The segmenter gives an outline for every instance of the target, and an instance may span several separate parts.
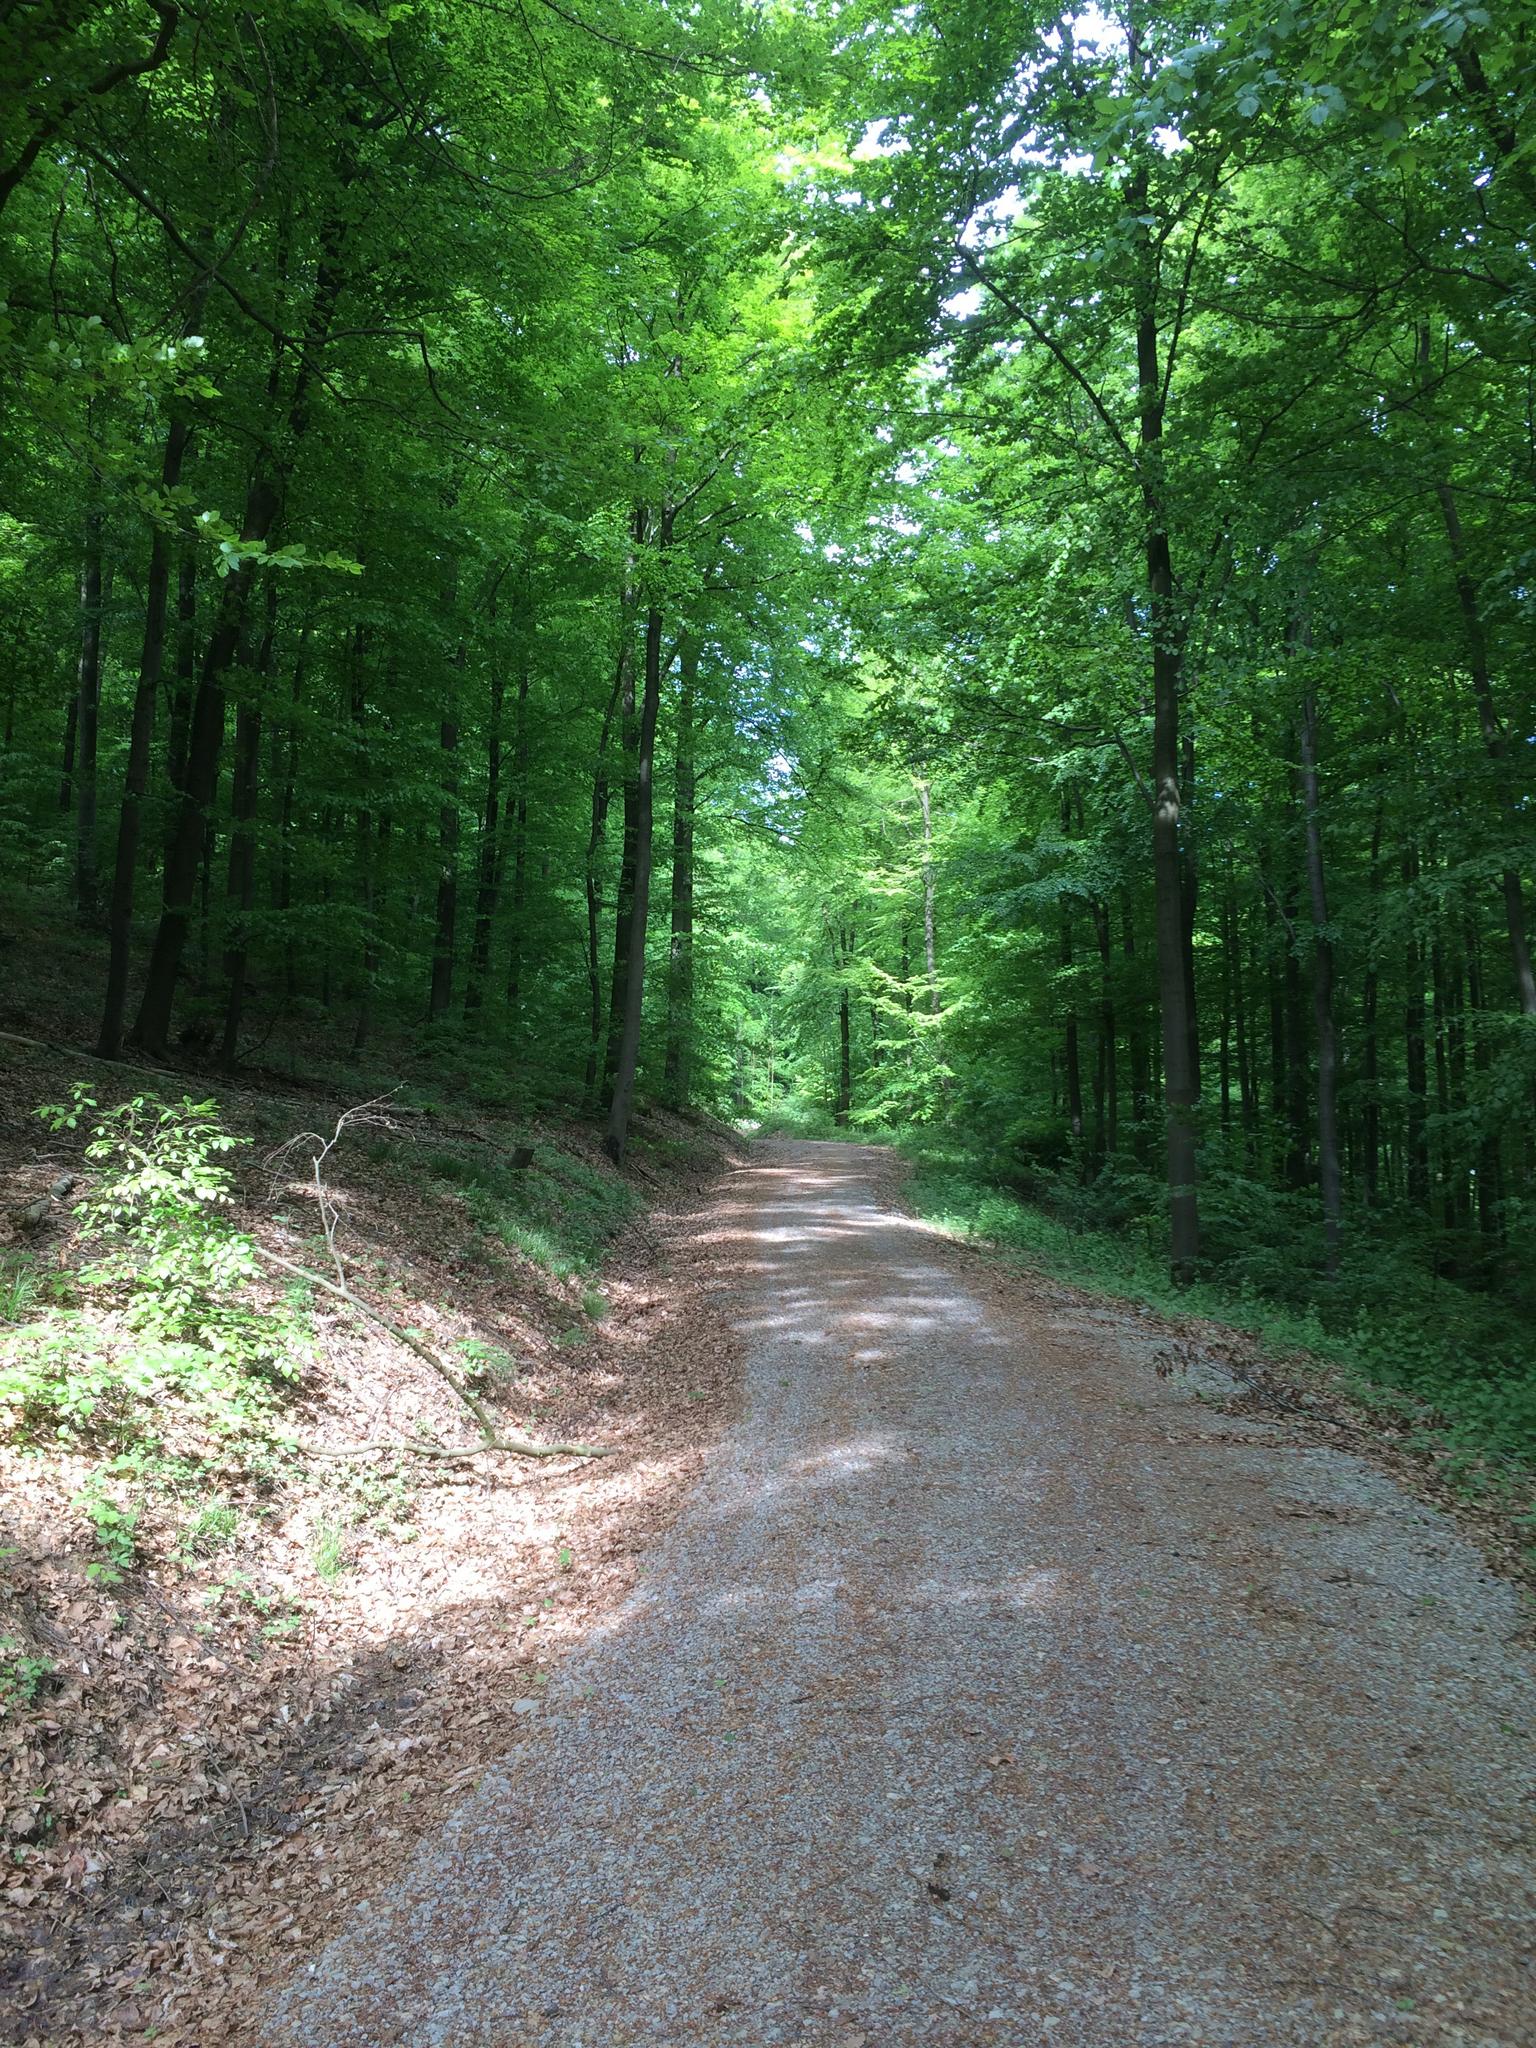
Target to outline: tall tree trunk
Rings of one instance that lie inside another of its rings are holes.
[[[1476,1077],[1476,1104],[1479,1125],[1476,1188],[1478,1227],[1491,1246],[1503,1235],[1501,1216],[1503,1196],[1502,1151],[1499,1126],[1489,1101],[1489,1085],[1492,1068],[1492,1050],[1489,1040],[1480,938],[1475,921],[1468,917],[1464,930],[1464,950],[1466,962],[1473,1070]]]
[[[1074,963],[1071,915],[1063,906],[1060,942],[1060,964],[1066,974],[1067,1011],[1063,1032],[1063,1067],[1066,1085],[1068,1120],[1074,1158],[1080,1175],[1085,1169],[1086,1161],[1083,1155],[1084,1113],[1078,1022],[1072,974]]]
[[[1342,1226],[1342,1186],[1337,1109],[1338,1053],[1333,1004],[1334,956],[1329,920],[1321,826],[1321,806],[1318,764],[1318,721],[1315,691],[1308,685],[1303,694],[1299,739],[1309,902],[1313,927],[1313,1002],[1316,1049],[1319,1182],[1324,1223],[1325,1259],[1328,1277],[1337,1276]]]
[[[694,846],[696,793],[694,747],[695,694],[699,662],[698,641],[689,634],[680,647],[670,898],[671,924],[667,1024],[667,1043],[664,1082],[667,1099],[679,1107],[687,1104],[691,1090],[694,978],[693,945],[694,897]]]
[[[1157,974],[1163,1051],[1171,1271],[1176,1284],[1193,1280],[1199,1259],[1196,1122],[1198,1078],[1192,1059],[1194,1037],[1181,845],[1180,720],[1184,628],[1177,614],[1167,518],[1162,498],[1163,401],[1153,283],[1144,266],[1136,336],[1141,486],[1153,666],[1153,867]],[[1148,181],[1142,172],[1126,183],[1127,210],[1133,218],[1145,213]]]
[[[274,906],[278,913],[283,939],[285,997],[291,1002],[298,992],[298,949],[291,918],[294,896],[295,827],[301,716],[309,627],[307,620],[301,629],[292,672],[279,813],[279,849]]]
[[[1379,999],[1380,981],[1378,944],[1380,881],[1380,857],[1384,816],[1379,802],[1374,816],[1369,860],[1370,950],[1362,987],[1362,1088],[1363,1102],[1362,1163],[1366,1202],[1373,1207],[1377,1204],[1381,1181],[1381,1116],[1379,1047]]]
[[[77,683],[77,755],[75,769],[75,896],[78,917],[83,924],[94,927],[99,920],[99,879],[97,849],[97,767],[102,665],[103,593],[103,511],[95,504],[86,513],[80,579],[81,637]]]
[[[634,923],[633,912],[642,798],[638,773],[639,719],[630,619],[635,600],[632,584],[634,561],[633,555],[622,601],[627,655],[620,701],[620,729],[623,765],[623,829],[617,890],[606,1043],[603,1064],[604,1104],[611,1107],[623,1035],[626,993],[629,983],[630,948]],[[632,516],[631,537],[636,555],[644,541],[648,520],[646,507],[636,507]]]
[[[224,962],[227,982],[226,1008],[221,1046],[221,1065],[229,1072],[237,1065],[239,1036],[247,991],[251,921],[255,898],[255,832],[259,793],[261,740],[265,692],[273,661],[278,607],[278,584],[269,578],[265,596],[265,619],[262,639],[245,692],[237,708],[232,785],[232,813],[227,875],[229,930]]]
[[[132,1036],[135,1043],[158,1055],[165,1051],[201,854],[206,851],[224,736],[226,679],[242,643],[254,570],[247,564],[227,574],[204,654],[188,719],[184,778],[167,848],[162,909],[151,953],[146,984]],[[322,257],[316,273],[286,417],[285,458],[290,462],[308,427],[308,394],[341,292],[340,247],[345,230],[332,224],[321,234]],[[242,540],[268,544],[279,517],[285,469],[270,470],[265,453],[253,466],[241,527]],[[284,361],[283,351],[275,348],[267,385],[268,402],[275,405]]]
[[[511,926],[508,959],[507,992],[507,1015],[515,1027],[520,1019],[527,891],[529,739],[528,701],[530,685],[529,669],[526,661],[520,672],[514,724],[514,759],[516,786],[510,813],[512,852]]]
[[[1285,1176],[1287,1185],[1297,1192],[1311,1183],[1311,1122],[1309,1114],[1308,1038],[1297,920],[1299,913],[1295,884],[1288,881],[1283,913],[1287,943],[1283,963],[1284,1092],[1286,1141]]]
[[[491,942],[504,859],[501,831],[501,732],[505,687],[501,664],[493,648],[487,740],[487,772],[478,851],[475,909],[464,1004],[466,1019],[481,1008],[484,982],[489,968]]]
[[[451,1008],[457,934],[459,823],[458,703],[467,656],[466,644],[461,636],[452,661],[449,704],[439,728],[442,800],[439,811],[439,872],[435,905],[434,938],[428,1010],[431,1021],[443,1019]]]
[[[1428,1094],[1425,991],[1425,947],[1412,902],[1420,867],[1418,848],[1410,843],[1403,855],[1402,874],[1410,912],[1410,932],[1406,952],[1406,977],[1404,1019],[1405,1070],[1407,1090],[1406,1183],[1409,1202],[1427,1212],[1430,1200],[1430,1175],[1427,1129]]]
[[[1099,1053],[1096,1068],[1096,1148],[1100,1161],[1115,1157],[1119,1146],[1119,1093],[1117,1025],[1112,976],[1112,951],[1108,905],[1096,897],[1091,904],[1100,964]]]
[[[1195,750],[1194,735],[1185,728],[1180,737],[1181,768],[1179,842],[1181,858],[1182,966],[1185,989],[1185,1008],[1188,1043],[1188,1070],[1196,1100],[1201,1093],[1201,1055],[1194,941],[1198,906],[1199,866],[1194,832]]]
[[[1487,643],[1473,580],[1469,569],[1454,490],[1443,481],[1436,486],[1452,559],[1481,736],[1494,773],[1498,803],[1508,831],[1514,833],[1522,827],[1522,814],[1509,786],[1507,741],[1493,698]],[[1501,878],[1506,927],[1518,1002],[1523,1015],[1536,1016],[1536,976],[1529,947],[1521,878],[1516,867],[1505,865]]]
[[[1236,1001],[1234,985],[1241,970],[1233,940],[1234,915],[1230,901],[1223,901],[1220,914],[1221,948],[1221,988],[1218,1045],[1219,1114],[1224,1154],[1230,1158],[1234,1064],[1238,1064],[1235,1049],[1235,1017]]]
[[[595,1106],[603,1047],[604,1017],[600,968],[601,876],[600,858],[611,795],[607,764],[613,721],[620,704],[631,657],[628,613],[623,616],[614,680],[603,719],[593,778],[589,836],[585,867],[585,890],[590,1032],[583,1093],[589,1106]]]
[[[840,993],[839,1022],[839,1073],[838,1096],[834,1120],[839,1126],[846,1127],[850,1119],[852,1094],[851,1045],[851,1006],[850,993],[845,986]]]
[[[1146,1164],[1152,1093],[1151,1059],[1147,1035],[1147,1007],[1142,998],[1139,981],[1133,979],[1127,1031],[1127,1050],[1134,1134],[1133,1151],[1139,1163]],[[1127,975],[1135,975],[1136,950],[1134,914],[1129,892],[1123,891],[1120,899],[1122,956],[1127,965]]]
[[[183,541],[178,566],[176,621],[172,681],[168,694],[168,733],[166,749],[166,776],[174,798],[184,795],[192,707],[195,696],[198,667],[197,626],[197,558],[194,543]],[[167,860],[174,833],[174,809],[162,850],[162,864]]]
[[[1452,1098],[1450,1075],[1450,1007],[1444,943],[1438,929],[1430,945],[1431,991],[1436,1105],[1438,1132],[1436,1151],[1442,1221],[1447,1232],[1456,1230],[1462,1220],[1458,1168],[1450,1127]]]
[[[367,688],[367,625],[360,621],[354,628],[350,658],[349,716],[352,729],[354,772],[357,798],[353,826],[354,884],[362,951],[357,1010],[351,1050],[355,1058],[365,1051],[371,1032],[379,962],[378,904],[375,852],[375,823],[371,798],[373,781],[368,745]]]
[[[609,1112],[603,1143],[605,1151],[618,1164],[625,1154],[637,1076],[643,1016],[649,900],[653,847],[653,767],[662,675],[662,614],[654,604],[647,613],[644,646],[644,676],[634,764],[635,826],[629,933],[622,998],[622,1019]],[[670,516],[664,513],[660,525],[660,546],[664,551],[670,540]]]
[[[77,687],[70,695],[66,709],[66,721],[61,753],[61,767],[57,798],[57,809],[68,816],[75,808],[74,790],[74,777],[78,735],[79,695],[77,676]]]
[[[224,580],[215,620],[205,649],[189,717],[183,782],[167,852],[161,913],[151,953],[146,982],[132,1036],[134,1043],[159,1056],[166,1052],[173,1004],[218,776],[224,729],[226,681],[241,642],[254,570],[248,567],[235,570]],[[258,473],[250,485],[241,532],[246,541],[266,541],[276,518],[279,500],[276,488]]]
[[[148,791],[152,738],[167,636],[173,537],[161,523],[153,525],[145,592],[145,614],[138,676],[131,714],[128,758],[117,834],[108,922],[109,964],[97,1052],[104,1059],[118,1059],[122,1050],[131,953],[138,852],[145,798]],[[163,494],[177,489],[192,434],[190,422],[176,417],[168,427],[160,480]]]
[[[921,813],[924,964],[930,1014],[935,1017],[941,1013],[936,964],[935,907],[935,886],[930,786],[926,779],[920,779],[916,784]]]

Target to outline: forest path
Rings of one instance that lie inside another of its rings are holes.
[[[260,2038],[290,2048],[618,2048],[655,2041],[710,2048],[807,2041],[835,2048],[1117,2048],[1424,2043],[1505,2048],[1536,2041],[1536,1993],[1521,1966],[1535,1923],[1520,1782],[1536,1708],[1515,1602],[1448,1523],[1359,1461],[1214,1408],[1153,1374],[1134,1320],[988,1271],[896,1206],[891,1157],[854,1145],[773,1141],[730,1181],[711,1230],[750,1352],[747,1411],[616,1621],[576,1655],[537,1725],[387,1898],[363,1909],[291,1987]]]

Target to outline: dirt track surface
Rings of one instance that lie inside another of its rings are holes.
[[[711,1223],[751,1352],[748,1407],[617,1620],[573,1657],[532,1738],[470,1798],[393,1894],[351,1914],[326,1952],[300,1970],[260,2036],[275,2048],[753,2047],[798,2041],[840,2048],[1161,2048],[1370,2048],[1403,2041],[1508,2048],[1536,2041],[1528,1760],[1536,1700],[1516,1602],[1448,1523],[1360,1461],[1219,1411],[1220,1383],[1159,1382],[1128,1319],[978,1276],[976,1263],[893,1205],[888,1157],[857,1146],[776,1142],[733,1177]]]

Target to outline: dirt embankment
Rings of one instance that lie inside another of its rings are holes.
[[[1,1448],[0,1658],[15,1679],[0,1724],[6,1868],[0,1899],[0,2040],[38,2044],[239,2041],[258,1990],[325,1938],[346,1901],[377,1888],[486,1767],[533,1726],[564,1655],[629,1592],[639,1554],[668,1522],[737,1397],[736,1350],[692,1243],[732,1146],[722,1128],[660,1115],[646,1120],[622,1181],[581,1128],[403,1113],[391,1104],[386,1121],[354,1129],[326,1164],[348,1281],[392,1322],[456,1363],[501,1425],[541,1439],[590,1441],[617,1454],[602,1461],[311,1457],[254,1474],[208,1466],[115,1472],[90,1449]],[[414,1435],[472,1446],[475,1421],[417,1355],[334,1297],[314,1290],[306,1304],[314,1348],[291,1418],[307,1444],[334,1447]],[[72,1171],[88,1186],[78,1138],[49,1139],[29,1112],[65,1086],[46,1056],[12,1058],[0,1108],[5,1273],[27,1275],[20,1316],[79,1262],[69,1194],[36,1222],[19,1213]],[[313,1148],[281,1149],[309,1126],[327,1136],[344,1104],[192,1084],[218,1094],[230,1128],[253,1141],[241,1154],[242,1220],[263,1243],[310,1266],[324,1257],[307,1164]],[[79,1495],[92,1482],[135,1510],[132,1566],[113,1583],[90,1571],[101,1550]]]

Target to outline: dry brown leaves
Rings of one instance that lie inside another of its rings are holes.
[[[143,1566],[115,1587],[87,1580],[88,1535],[72,1502],[89,1460],[0,1454],[7,1517],[0,1571],[0,1634],[54,1667],[35,1699],[0,1718],[0,1794],[6,1863],[0,1879],[0,2039],[8,2043],[239,2043],[257,1992],[328,1936],[346,1902],[380,1888],[487,1767],[523,1738],[561,1657],[620,1602],[737,1401],[738,1351],[710,1291],[719,1277],[691,1244],[728,1148],[727,1133],[657,1116],[641,1189],[658,1206],[620,1239],[602,1280],[610,1312],[569,1342],[576,1289],[511,1258],[488,1258],[451,1196],[427,1193],[408,1165],[337,1163],[359,1282],[397,1319],[445,1345],[467,1335],[513,1352],[524,1367],[506,1401],[506,1419],[541,1435],[581,1436],[619,1448],[612,1460],[543,1466],[501,1457],[387,1477],[368,1466],[329,1466],[265,1492],[228,1477],[235,1540],[211,1557],[178,1554],[188,1504],[145,1507]],[[322,1359],[307,1394],[306,1434],[343,1443],[425,1426],[447,1441],[471,1438],[451,1393],[382,1333],[362,1328],[339,1306],[318,1311]],[[30,1193],[60,1162],[18,1110],[40,1096],[31,1073],[0,1100],[0,1139],[13,1188]],[[591,1135],[569,1129],[544,1134],[598,1162]],[[62,1246],[66,1220],[43,1226]]]

